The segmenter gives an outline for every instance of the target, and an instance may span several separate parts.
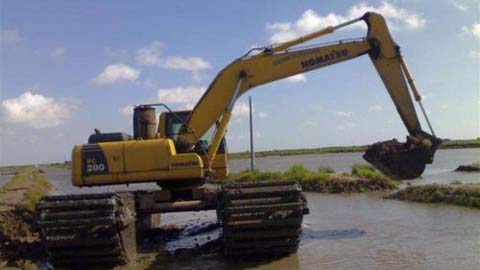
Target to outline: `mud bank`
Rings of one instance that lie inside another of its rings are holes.
[[[480,172],[480,162],[476,162],[468,165],[461,165],[457,167],[454,171],[459,172]]]
[[[51,185],[47,178],[37,169],[33,167],[27,167],[21,169],[0,191],[0,268],[7,266],[14,267],[18,267],[22,269],[36,269],[36,265],[30,262],[35,261],[43,256],[43,248],[40,241],[38,232],[33,223],[35,206],[38,202],[50,189]]]
[[[430,184],[432,185],[414,186],[410,186],[404,189],[398,191],[386,197],[388,199],[392,199],[428,203],[442,203],[458,205],[472,207],[480,209],[480,184],[456,184],[448,185]]]
[[[232,174],[227,178],[223,180],[218,180],[214,183],[234,183],[251,182],[296,181],[301,185],[303,190],[307,191],[325,193],[346,193],[385,190],[389,190],[397,188],[396,183],[388,177],[377,171],[372,167],[364,165],[354,165],[350,173],[335,173],[331,168],[325,167],[318,168],[316,171],[308,170],[302,165],[293,165],[286,172],[268,171],[252,171],[246,170]]]

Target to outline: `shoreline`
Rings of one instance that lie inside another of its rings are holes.
[[[480,184],[465,184],[454,183],[450,184],[434,184],[411,186],[406,187],[386,196],[385,199],[392,199],[410,202],[441,204],[446,204],[455,205],[480,209]]]
[[[290,156],[313,155],[329,154],[346,153],[354,153],[365,152],[369,145],[361,145],[359,146],[333,146],[329,147],[309,148],[287,149],[277,150],[255,151],[255,158],[261,158],[275,156]],[[467,140],[447,140],[442,143],[437,149],[465,149],[480,148],[480,137],[479,139]],[[228,158],[233,160],[238,159],[250,159],[250,151],[245,151],[243,152],[236,152],[228,154]]]

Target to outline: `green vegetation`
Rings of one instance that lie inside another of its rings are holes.
[[[30,260],[35,259],[42,255],[43,247],[39,237],[39,234],[33,223],[35,207],[38,202],[51,188],[51,184],[41,171],[34,167],[21,167],[15,176],[13,176],[12,180],[0,189],[0,269],[2,264],[10,266],[18,267],[22,269],[36,269],[37,267]]]
[[[57,168],[67,169],[71,169],[71,163],[70,161],[67,161],[60,163],[61,162],[57,163],[52,163],[42,164],[42,166],[47,166]]]
[[[255,157],[281,156],[304,155],[336,153],[363,152],[367,149],[368,145],[363,145],[361,146],[341,146],[329,147],[305,149],[292,149],[280,150],[260,151],[255,153]],[[480,148],[480,137],[475,139],[467,140],[453,140],[445,139],[438,149],[447,149],[470,148]],[[243,152],[231,153],[227,156],[231,159],[246,159],[250,157],[250,153],[247,151]]]
[[[436,184],[417,186],[410,186],[404,189],[398,191],[388,196],[389,199],[393,199],[429,203],[443,203],[480,208],[480,184],[459,184],[456,181],[455,184],[449,185],[442,185]]]
[[[13,206],[18,210],[25,210],[29,212],[33,212],[37,203],[51,188],[51,184],[45,176],[37,169],[33,167],[23,167],[12,179],[12,180],[0,189],[0,204]]]
[[[367,150],[367,146],[337,146],[335,147],[331,147],[298,149],[275,150],[255,152],[255,157],[282,156],[305,155],[321,154],[334,153],[360,152]],[[244,152],[230,153],[228,155],[229,159],[246,159],[250,157],[249,150]]]
[[[480,138],[475,138],[477,139],[463,140],[451,140],[447,139],[443,140],[443,141],[439,148],[442,149],[451,149],[470,148],[480,148]]]
[[[291,181],[296,181],[301,185],[303,190],[308,191],[327,193],[358,192],[362,192],[376,190],[394,189],[396,186],[395,182],[369,166],[357,166],[351,170],[356,173],[348,174],[338,174],[334,173],[333,169],[326,167],[321,167],[314,171],[308,170],[302,165],[293,165],[286,172],[266,171],[252,171],[246,170],[232,174],[223,180],[217,180],[216,183],[230,183],[253,182]]]
[[[16,166],[6,166],[0,167],[0,175],[12,175],[16,174],[21,170],[32,166],[30,165],[20,165]]]

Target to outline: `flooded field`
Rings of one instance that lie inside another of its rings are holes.
[[[200,254],[172,255],[177,249],[194,247],[216,239],[220,236],[221,229],[215,226],[215,212],[165,214],[161,219],[164,224],[171,223],[186,227],[188,232],[168,240],[160,247],[141,256],[137,264],[125,269],[375,269],[469,269],[476,270],[480,269],[480,212],[475,209],[454,206],[423,204],[382,199],[383,193],[377,193],[342,195],[307,193],[311,214],[305,217],[302,240],[298,253],[285,258],[262,262],[228,261],[216,250]],[[480,174],[455,173],[451,172],[460,164],[468,164],[479,160],[480,149],[464,149],[460,150],[439,150],[434,165],[429,166],[422,179],[418,179],[414,183],[449,182],[455,179],[464,182],[480,182]],[[330,166],[337,171],[349,171],[352,164],[363,163],[360,153],[309,156],[271,157],[257,160],[258,169],[283,170],[293,164],[300,163],[311,169],[321,166]],[[64,169],[52,168],[43,168],[52,180],[54,186],[53,193],[103,192],[128,189],[155,188],[155,184],[104,187],[100,188],[73,188],[70,184],[70,172]],[[233,172],[248,167],[248,160],[233,160],[230,164]]]
[[[410,203],[381,199],[382,194],[329,195],[323,194],[307,193],[311,214],[305,217],[302,240],[298,253],[282,259],[259,262],[227,261],[218,253],[191,256],[167,257],[159,259],[158,255],[146,256],[146,260],[136,265],[134,269],[328,269],[386,269],[399,270],[410,269],[414,270],[435,269],[469,269],[476,270],[480,269],[480,214],[477,210],[453,206]],[[174,220],[181,223],[187,221],[203,224],[215,221],[215,213],[210,211],[193,216],[186,214],[165,215],[165,221]],[[190,236],[174,243],[194,243],[196,236]],[[219,236],[219,230],[214,230],[209,234],[202,234],[203,238],[210,236],[214,238]]]

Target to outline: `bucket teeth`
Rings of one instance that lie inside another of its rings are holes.
[[[82,268],[99,268],[106,269],[127,263],[129,257],[123,240],[124,231],[129,227],[133,220],[133,215],[123,202],[121,197],[112,193],[102,194],[49,196],[42,199],[37,207],[38,214],[37,223],[41,230],[51,262],[55,267]]]
[[[301,233],[301,226],[304,213],[308,212],[306,202],[301,194],[301,190],[295,182],[274,182],[272,183],[250,183],[227,185],[223,186],[219,211],[223,226],[223,241],[225,254],[230,257],[282,255],[294,252],[297,250]]]

